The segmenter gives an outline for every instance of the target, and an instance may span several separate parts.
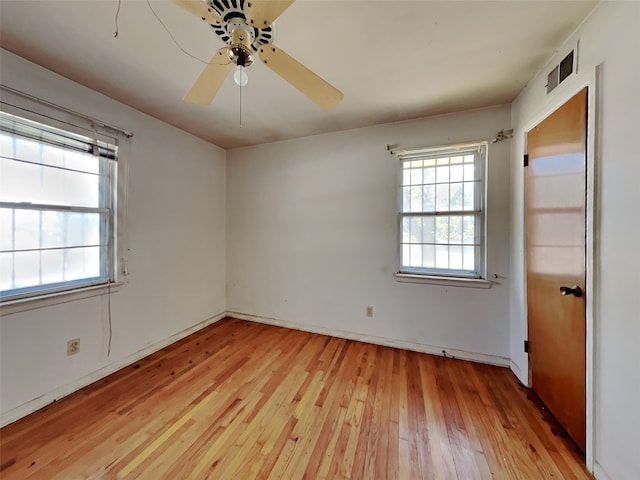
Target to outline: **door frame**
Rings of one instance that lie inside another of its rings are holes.
[[[596,297],[598,274],[596,259],[598,246],[596,241],[597,223],[597,183],[598,173],[597,130],[599,112],[598,108],[598,82],[600,74],[599,64],[591,72],[586,72],[580,77],[575,76],[554,90],[541,107],[539,113],[522,129],[524,150],[523,155],[527,153],[527,133],[584,88],[588,86],[587,103],[587,144],[586,167],[586,222],[585,285],[586,345],[586,435],[585,462],[588,471],[593,472],[594,466],[595,432],[596,370],[595,357],[597,346]],[[522,258],[523,266],[523,284],[524,306],[528,304],[527,292],[526,233],[526,215],[523,211],[522,226],[523,231],[522,246],[524,254]],[[528,315],[526,307],[524,312],[525,324],[525,334],[528,338]],[[523,210],[526,208],[526,181],[522,193]],[[531,385],[530,371],[528,374],[528,386]],[[529,371],[529,363],[527,355],[527,370]],[[522,174],[524,179],[525,172],[523,168]]]

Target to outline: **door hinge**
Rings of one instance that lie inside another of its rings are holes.
[[[529,342],[528,340],[524,340],[524,352],[527,353],[529,352]]]
[[[525,153],[523,161],[523,165],[524,167],[528,167],[529,163],[529,155]]]

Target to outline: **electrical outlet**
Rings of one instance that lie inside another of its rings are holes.
[[[79,353],[80,349],[80,340],[81,339],[78,338],[70,340],[67,343],[67,356],[75,355],[75,354]]]
[[[366,309],[366,317],[373,317],[373,307],[371,306],[367,306]]]

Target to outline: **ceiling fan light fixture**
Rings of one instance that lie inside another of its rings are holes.
[[[246,86],[248,82],[248,77],[242,65],[237,65],[233,75],[234,82],[238,85],[242,87]]]

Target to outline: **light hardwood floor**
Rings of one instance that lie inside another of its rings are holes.
[[[0,431],[1,474],[2,479],[78,479],[82,478],[211,479],[408,479],[588,479],[580,453],[508,369],[461,361],[231,319],[225,319],[5,428]]]

